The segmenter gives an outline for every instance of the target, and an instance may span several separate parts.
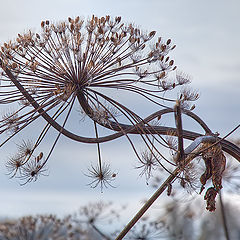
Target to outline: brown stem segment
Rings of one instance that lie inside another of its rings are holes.
[[[136,223],[151,206],[155,201],[163,192],[167,187],[175,178],[179,173],[181,171],[180,168],[176,168],[174,171],[166,180],[157,190],[152,196],[143,206],[132,219],[125,227],[115,240],[119,240],[123,239],[123,238]]]
[[[176,125],[178,140],[178,161],[180,161],[184,159],[184,154],[183,137],[182,121],[181,112],[180,103],[178,100],[174,108],[175,111],[174,112]]]
[[[187,156],[184,162],[184,166],[180,166],[175,169],[165,181],[157,190],[152,196],[143,206],[132,219],[125,227],[115,240],[121,240],[130,230],[137,222],[143,215],[151,206],[155,201],[163,192],[175,179],[180,172],[181,172],[183,168],[193,160],[204,147],[202,144],[195,149]]]
[[[168,113],[173,112],[172,108],[160,110],[152,114],[146,118],[138,124],[131,126],[132,125],[120,124],[112,123],[111,126],[104,126],[119,132],[104,137],[94,138],[89,138],[80,136],[70,132],[61,126],[48,115],[44,110],[34,99],[24,88],[15,77],[8,68],[4,67],[4,70],[6,74],[23,95],[35,109],[51,126],[64,135],[69,138],[76,141],[84,143],[98,143],[110,141],[118,138],[128,133],[131,134],[139,134],[139,126],[141,125],[142,129],[150,134],[155,134],[166,135],[170,132],[176,133],[176,128],[167,127],[159,126],[144,126],[144,124],[154,119],[161,115]],[[221,143],[223,150],[228,153],[239,161],[240,161],[240,148],[230,142],[226,140],[222,140]],[[189,111],[185,111],[185,113],[197,121],[204,129],[207,133],[211,132],[205,123],[196,115]],[[201,134],[185,130],[183,130],[183,137],[189,140],[193,140],[200,136],[204,136]],[[84,101],[79,101],[81,105],[87,104],[87,102],[82,92],[79,96],[77,93],[78,100],[82,100],[85,99]],[[87,114],[91,112],[90,111],[87,105],[85,105],[84,110]],[[0,58],[0,65],[2,65],[2,62]],[[123,128],[124,132],[121,130]]]

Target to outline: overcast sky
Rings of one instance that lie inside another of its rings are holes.
[[[195,112],[207,122],[214,132],[218,131],[223,136],[240,122],[239,100],[240,84],[240,33],[239,29],[240,17],[240,2],[236,0],[210,0],[195,1],[189,0],[123,0],[119,1],[107,0],[91,0],[87,1],[79,0],[53,1],[45,0],[38,1],[30,0],[10,0],[1,2],[0,27],[0,43],[16,38],[17,33],[21,33],[28,29],[39,30],[40,22],[47,19],[53,21],[64,20],[68,17],[82,16],[86,18],[94,14],[98,16],[122,16],[123,22],[133,22],[141,28],[149,31],[156,30],[158,35],[166,39],[170,38],[178,46],[171,55],[174,59],[179,69],[189,74],[192,78],[192,86],[200,91],[201,97],[196,103]],[[23,214],[52,212],[62,214],[75,210],[81,205],[90,200],[93,201],[98,199],[119,201],[124,203],[130,200],[139,201],[149,196],[154,190],[145,185],[145,179],[139,179],[138,172],[134,169],[134,157],[127,143],[121,140],[103,146],[104,157],[111,163],[118,174],[115,184],[117,188],[105,190],[103,194],[97,189],[90,189],[86,186],[88,179],[83,175],[87,168],[96,158],[96,146],[87,146],[83,144],[71,142],[62,137],[49,163],[49,176],[40,178],[36,183],[31,183],[22,187],[14,180],[9,180],[5,173],[4,163],[11,144],[0,149],[1,156],[0,183],[0,190],[1,200],[0,215],[18,216]],[[239,131],[235,135],[239,135]]]

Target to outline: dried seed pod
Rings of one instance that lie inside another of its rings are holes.
[[[43,156],[43,152],[40,152],[39,157],[39,159],[42,159]]]
[[[119,23],[121,21],[121,17],[116,17],[115,19],[116,23]]]
[[[78,23],[80,19],[80,17],[78,15],[75,19],[75,23]]]
[[[155,36],[156,32],[157,31],[151,31],[149,34],[150,39],[151,38]]]
[[[100,23],[105,23],[105,18],[103,17],[101,17],[100,21],[102,22]]]
[[[90,68],[94,67],[94,61],[92,60],[91,59],[88,65],[88,69],[92,69]]]
[[[12,69],[16,69],[17,67],[17,63],[13,62],[15,63],[12,63],[11,67]]]
[[[190,111],[194,110],[196,106],[195,105],[194,103],[190,109]]]
[[[216,203],[216,199],[215,201],[217,195],[217,191],[212,187],[211,187],[209,188],[208,188],[204,197],[204,201],[205,200],[207,201],[207,205],[206,209],[210,211],[210,212],[215,211],[216,207],[215,208]]]
[[[169,62],[169,66],[172,66],[174,64],[174,60],[172,60]]]
[[[159,121],[161,119],[161,115],[158,115],[157,120]]]
[[[101,34],[103,34],[103,30],[100,26],[98,29],[98,33]]]
[[[37,163],[41,160],[43,156],[43,152],[39,152],[41,153],[36,157],[36,161]]]
[[[167,75],[165,74],[167,73],[163,72],[159,75],[159,79],[161,79],[165,77]]]
[[[164,44],[162,44],[160,48],[161,48],[162,51],[165,51],[166,49],[166,45]]]

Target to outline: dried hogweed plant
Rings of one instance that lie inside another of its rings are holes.
[[[92,180],[91,187],[110,187],[117,174],[111,171],[110,165],[103,162],[101,157],[100,144],[125,136],[133,150],[140,164],[137,168],[143,169],[140,175],[145,175],[148,181],[152,174],[152,170],[161,168],[170,174],[169,177],[123,231],[116,239],[121,239],[162,192],[167,186],[170,190],[172,182],[178,179],[187,180],[182,175],[193,159],[198,156],[202,156],[206,165],[206,170],[200,180],[203,185],[211,177],[213,185],[212,190],[208,189],[205,197],[207,201],[209,210],[213,210],[212,204],[216,195],[222,187],[221,180],[225,164],[224,150],[240,161],[240,149],[233,144],[213,134],[204,122],[192,111],[195,106],[190,104],[200,96],[195,92],[183,87],[190,82],[188,75],[176,71],[175,63],[168,55],[175,47],[170,38],[165,41],[160,37],[156,38],[156,32],[152,31],[148,33],[131,24],[126,24],[121,21],[121,17],[111,18],[110,16],[100,17],[93,16],[85,21],[79,17],[73,18],[55,24],[48,21],[41,21],[41,33],[35,33],[30,30],[23,34],[19,34],[15,40],[3,44],[0,52],[1,80],[0,103],[8,106],[10,110],[3,114],[0,124],[0,134],[8,133],[5,138],[1,137],[0,147],[38,119],[42,118],[47,122],[35,141],[23,140],[22,145],[17,145],[17,153],[9,158],[6,166],[11,177],[17,177],[21,179],[23,184],[35,180],[46,172],[46,165],[61,135],[78,142],[97,145],[98,163],[90,166],[88,175]],[[88,120],[92,122],[95,136],[87,137],[79,135],[77,130],[73,131],[68,128],[68,123],[74,120],[74,110],[78,105]],[[126,93],[140,97],[152,106],[159,108],[157,112],[153,113],[146,117],[142,117],[122,100],[120,96],[126,97]],[[182,114],[185,114],[200,124],[206,134],[200,134],[182,129]],[[52,127],[59,132],[47,154],[39,150],[43,141]],[[177,127],[168,127],[151,123],[167,113],[174,113]],[[146,149],[140,154],[131,135],[138,135]],[[177,139],[177,148],[164,138],[163,135],[174,135]],[[169,148],[173,153],[173,158],[169,159],[162,153],[161,148]],[[110,133],[103,136],[98,136],[98,128],[107,128]],[[174,98],[168,97],[168,91],[180,89]],[[188,148],[184,149],[184,139],[194,141]]]

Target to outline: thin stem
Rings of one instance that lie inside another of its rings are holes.
[[[230,240],[229,231],[227,224],[227,219],[225,209],[225,207],[223,203],[222,194],[220,190],[219,194],[219,198],[221,213],[223,226],[224,230],[224,235],[225,233],[226,240]]]
[[[62,131],[60,130],[57,136],[57,137],[54,142],[50,150],[50,151],[47,156],[45,160],[41,166],[42,169],[43,167],[47,162],[51,155],[60,137],[62,133]],[[74,105],[75,97],[73,97],[72,102],[69,109],[65,119],[63,123],[62,127],[63,129],[65,125],[71,112],[73,105]]]
[[[121,240],[131,229],[143,215],[151,206],[156,200],[164,191],[169,185],[170,184],[175,180],[179,173],[181,173],[182,169],[194,159],[203,148],[202,144],[196,148],[193,152],[186,157],[184,164],[184,166],[180,166],[176,168],[175,169],[165,181],[157,190],[152,196],[143,206],[132,219],[125,227],[115,240]]]
[[[123,239],[123,238],[137,222],[143,215],[151,206],[155,201],[163,192],[167,187],[176,177],[180,172],[180,168],[178,166],[174,171],[166,180],[157,190],[152,196],[143,206],[132,219],[125,227],[115,240],[119,240]]]
[[[102,235],[100,236],[104,238],[102,239],[108,240],[112,240],[107,236],[98,228],[92,223],[90,224],[95,231],[100,235]]]
[[[93,138],[82,137],[74,134],[68,131],[51,118],[41,107],[19,82],[7,67],[4,70],[6,74],[23,95],[30,103],[41,116],[53,127],[62,134],[70,138],[79,142],[92,143],[111,141],[112,140],[120,137],[128,133],[135,134],[139,134],[138,127],[144,123],[148,122],[162,114],[167,112],[171,112],[174,110],[170,109],[164,109],[156,112],[152,114],[134,126],[132,126],[121,124],[121,128],[125,130],[120,132],[104,137],[100,137],[99,139]],[[239,161],[240,161],[240,148],[228,141],[218,138],[222,145],[224,151],[228,153]],[[156,134],[161,134],[166,135],[170,132],[176,132],[176,129],[174,128],[159,126],[149,128],[149,134],[152,130]],[[202,135],[198,133],[188,131],[184,130],[183,133],[183,137],[187,139],[192,140]],[[228,135],[240,127],[239,125],[231,131]],[[203,126],[199,118],[194,119]],[[80,101],[79,94],[76,95]],[[111,129],[114,130],[119,131],[119,128],[115,129]],[[2,65],[2,62],[0,58],[0,65]],[[190,117],[194,116],[192,113]]]
[[[102,165],[101,158],[100,145],[98,141],[97,143],[98,156],[98,160],[99,164],[100,173],[102,173]],[[94,121],[94,125],[96,136],[97,140],[98,138],[98,133],[97,128],[96,121]]]

